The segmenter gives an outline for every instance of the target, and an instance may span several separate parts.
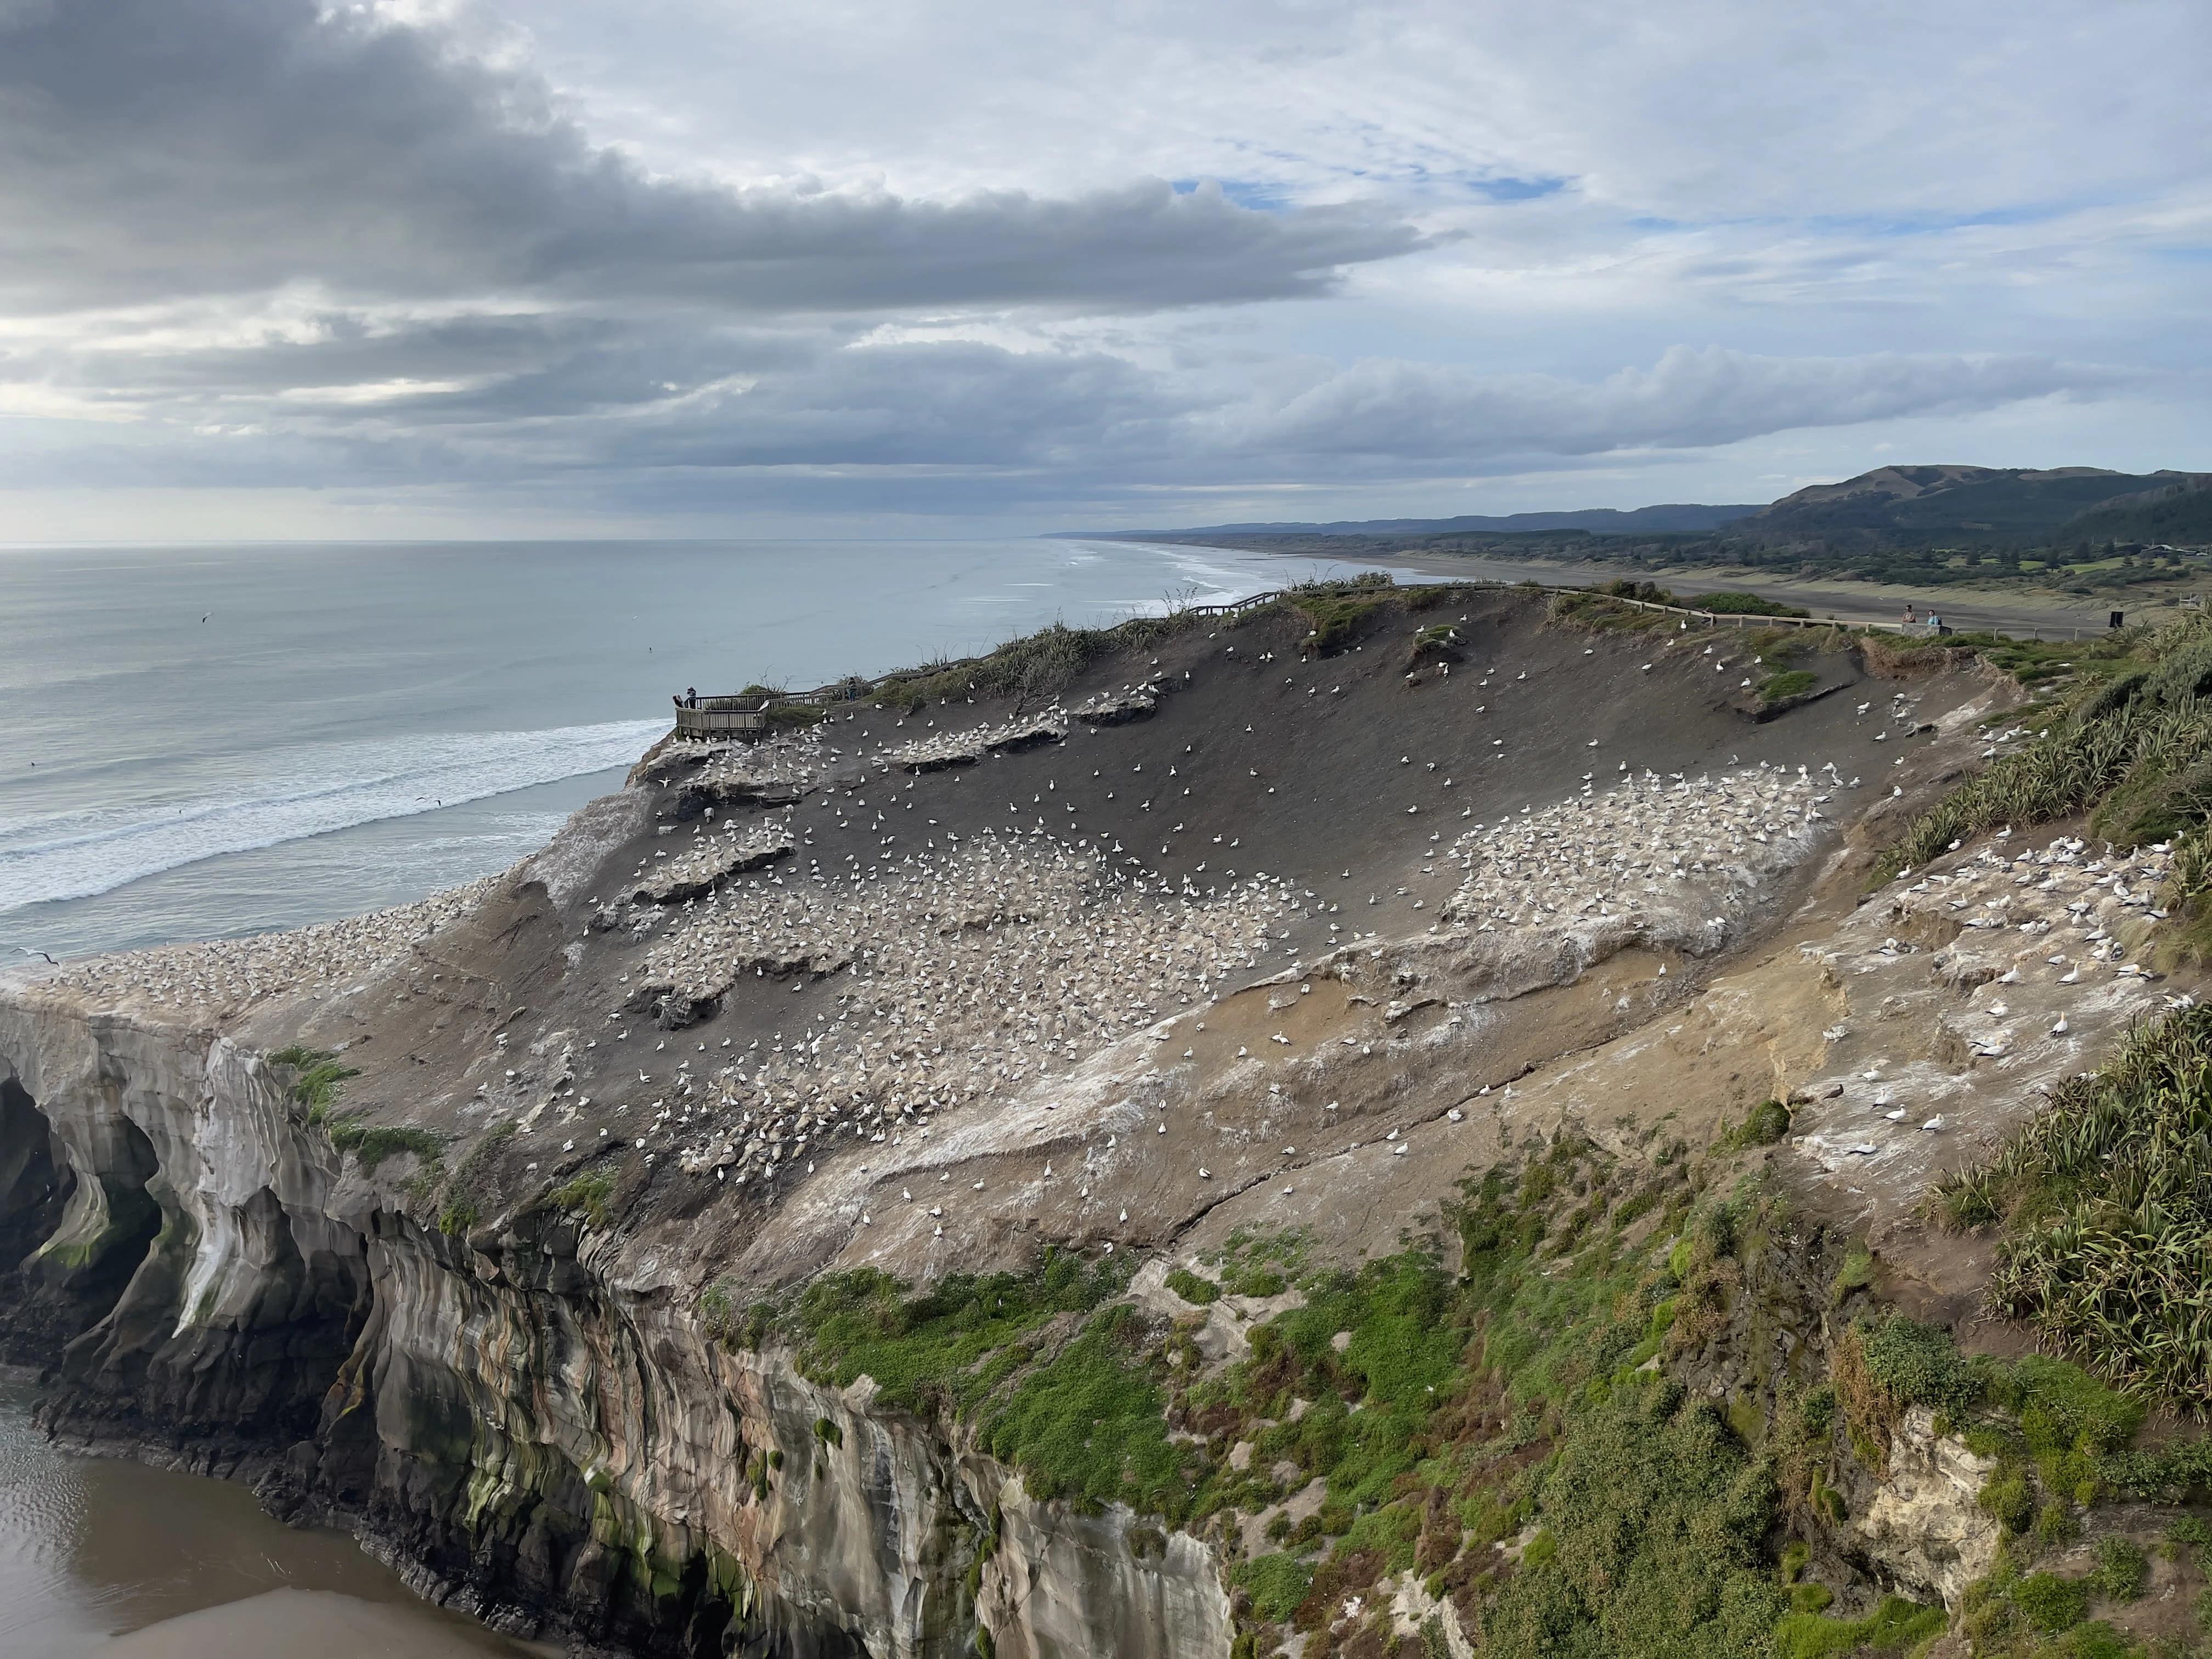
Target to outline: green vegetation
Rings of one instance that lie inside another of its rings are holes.
[[[1449,623],[1430,626],[1419,630],[1414,636],[1410,653],[1410,660],[1416,665],[1431,662],[1447,662],[1456,659],[1460,638],[1456,626]]]
[[[1905,1653],[1945,1630],[1948,1621],[1943,1608],[1911,1603],[1893,1596],[1886,1599],[1875,1612],[1860,1620],[1820,1618],[1816,1612],[1797,1611],[1784,1620],[1776,1632],[1774,1648],[1778,1659],[1822,1659],[1863,1652],[1877,1654]]]
[[[954,663],[945,661],[875,687],[873,701],[888,707],[915,708],[925,703],[961,701],[975,696],[1012,696],[1028,705],[1048,702],[1066,690],[1089,665],[1116,652],[1139,648],[1212,619],[1173,610],[1166,616],[1135,617],[1108,629],[1078,629],[1058,623],[1003,644],[980,659]]]
[[[2199,478],[2111,500],[2091,508],[2069,521],[2065,531],[2078,540],[2112,544],[2168,544],[2201,547],[2212,544],[2212,488]]]
[[[2189,616],[2152,635],[2140,631],[2125,641],[2129,653],[2095,660],[2097,673],[2033,742],[1996,761],[1922,816],[1875,867],[1881,880],[1939,855],[1954,842],[2002,824],[2044,822],[2094,807],[2094,833],[2124,847],[2186,833],[2201,834],[2212,809],[2212,617]]]
[[[1871,1252],[1863,1245],[1854,1245],[1847,1252],[1844,1261],[1830,1285],[1832,1305],[1840,1305],[1850,1295],[1872,1285],[1876,1261]]]
[[[1511,1659],[1547,1659],[1552,1655],[1752,1654],[1765,1650],[1788,1604],[1760,1548],[1773,1516],[1772,1480],[1710,1405],[1689,1401],[1677,1384],[1654,1379],[1613,1388],[1579,1413],[1537,1490],[1536,1509],[1557,1548],[1543,1562],[1508,1579],[1484,1623],[1485,1651]]]
[[[2114,1603],[2126,1603],[2140,1600],[2148,1587],[2149,1568],[2148,1557],[2141,1547],[2128,1539],[2115,1535],[2101,1539],[2096,1547],[2096,1563],[2090,1577],[2096,1595]]]
[[[1264,1299],[1282,1294],[1305,1273],[1313,1247],[1310,1235],[1303,1228],[1261,1234],[1241,1227],[1233,1231],[1224,1249],[1214,1260],[1223,1289],[1231,1295]]]
[[[1757,689],[1760,701],[1766,704],[1782,703],[1810,694],[1819,684],[1819,675],[1809,670],[1783,670],[1770,675],[1759,682]]]
[[[1029,1491],[1038,1498],[1069,1498],[1087,1512],[1119,1500],[1147,1513],[1178,1516],[1185,1510],[1193,1480],[1203,1472],[1203,1459],[1169,1441],[1147,1331],[1136,1312],[1126,1304],[1115,1304],[1088,1320],[1073,1341],[1020,1379],[1002,1407],[985,1418],[985,1442],[994,1456],[1022,1471]]]
[[[550,1206],[562,1212],[584,1217],[593,1227],[605,1227],[607,1220],[607,1206],[615,1182],[611,1170],[586,1170],[548,1193],[546,1201]]]
[[[2201,550],[2212,541],[2212,490],[2198,478],[2083,476],[2036,479],[2002,471],[1990,477],[1945,480],[1916,497],[1865,489],[1822,500],[1792,501],[1705,531],[1484,529],[1416,522],[1389,533],[1331,532],[1317,528],[1205,536],[1204,543],[1331,559],[1411,553],[1601,562],[1631,571],[1702,569],[1881,582],[1924,591],[1964,585],[2088,592],[2174,580],[2203,567],[2166,549],[2165,543]]]
[[[1314,656],[1331,656],[1353,641],[1393,588],[1393,579],[1386,573],[1374,572],[1341,581],[1315,580],[1298,584],[1288,590],[1288,603],[1310,623],[1304,649]]]
[[[357,1117],[330,1121],[327,1126],[330,1142],[337,1152],[355,1155],[364,1174],[371,1174],[388,1158],[402,1154],[411,1154],[427,1164],[434,1163],[441,1156],[447,1138],[434,1132],[410,1126],[371,1125]]]
[[[811,1283],[791,1307],[777,1311],[776,1328],[793,1340],[805,1373],[842,1389],[864,1374],[873,1378],[889,1404],[914,1411],[935,1407],[960,1410],[981,1405],[1015,1368],[1035,1358],[1040,1328],[1058,1316],[1091,1313],[1126,1286],[1127,1272],[1109,1263],[1089,1267],[1073,1254],[1054,1250],[1031,1273],[950,1276],[916,1296],[890,1275],[869,1268],[825,1276]]]
[[[1673,602],[1685,608],[1722,614],[1796,618],[1810,618],[1811,611],[1746,592],[1713,592]]]
[[[1984,1379],[1957,1349],[1948,1332],[1893,1313],[1878,1323],[1859,1322],[1853,1326],[1868,1375],[1894,1407],[1924,1405],[1956,1422],[1972,1412],[1984,1393]],[[1893,1422],[1894,1408],[1885,1418]]]
[[[1127,1287],[1127,1268],[1107,1263],[1088,1267],[1074,1255],[1052,1250],[1030,1274],[952,1275],[918,1295],[891,1276],[867,1268],[817,1279],[791,1304],[758,1303],[740,1313],[728,1291],[714,1285],[702,1297],[702,1315],[709,1334],[731,1345],[757,1347],[775,1337],[790,1341],[807,1376],[842,1389],[864,1375],[875,1380],[887,1405],[975,1420],[981,1444],[1022,1473],[1032,1496],[1066,1498],[1091,1511],[1114,1501],[1170,1516],[1183,1514],[1203,1470],[1194,1452],[1169,1441],[1160,1381],[1167,1360],[1141,1317],[1129,1305],[1111,1301]]]
[[[2134,1032],[2099,1073],[2069,1079],[1990,1162],[1947,1178],[1935,1189],[1938,1208],[1954,1226],[2003,1225],[1990,1294],[1993,1304],[2136,1395],[2203,1409],[2212,1399],[2212,1008],[2190,1007]]]
[[[1255,1611],[1270,1622],[1288,1623],[1305,1598],[1314,1577],[1313,1566],[1288,1553],[1274,1553],[1250,1559],[1238,1566],[1233,1582],[1250,1595]]]
[[[2106,1622],[2087,1620],[2088,1610],[2097,1599],[2127,1601],[2107,1594],[2102,1563],[2086,1577],[2066,1577],[2049,1571],[2024,1572],[2007,1558],[1989,1578],[1968,1589],[1960,1622],[1977,1659],[2154,1659],[2177,1658],[2184,1650],[2166,1642],[2154,1642],[2147,1649],[2132,1643]]]
[[[1771,1097],[1753,1109],[1744,1122],[1725,1134],[1721,1144],[1724,1152],[1773,1145],[1787,1136],[1793,1118],[1786,1103]]]
[[[1455,1277],[1421,1243],[1348,1272],[1315,1268],[1301,1238],[1235,1240],[1231,1273],[1271,1256],[1304,1304],[1251,1330],[1251,1359],[1176,1394],[1170,1420],[1206,1437],[1217,1459],[1231,1442],[1249,1441],[1253,1470],[1288,1463],[1285,1480],[1214,1474],[1194,1507],[1253,1510],[1318,1478],[1325,1493],[1317,1514],[1270,1533],[1288,1548],[1241,1579],[1259,1616],[1274,1618],[1296,1583],[1291,1565],[1328,1542],[1291,1622],[1308,1632],[1310,1656],[1346,1651],[1333,1625],[1346,1601],[1389,1573],[1414,1570],[1480,1625],[1484,1650],[1517,1655],[1763,1652],[1787,1606],[1766,1542],[1778,1514],[1772,1475],[1730,1416],[1639,1367],[1659,1354],[1692,1351],[1719,1329],[1732,1289],[1769,1245],[1772,1213],[1755,1192],[1696,1206],[1686,1159],[1655,1188],[1584,1140],[1568,1135],[1469,1186],[1452,1217],[1464,1263]],[[1630,1246],[1626,1229],[1659,1210],[1657,1239]],[[1523,1535],[1510,1554],[1492,1547]]]
[[[1158,1553],[1168,1524],[1221,1537],[1246,1656],[1271,1651],[1270,1626],[1303,1632],[1308,1659],[1393,1653],[1382,1579],[1409,1572],[1447,1600],[1495,1659],[1905,1656],[1944,1630],[1942,1611],[1892,1600],[1861,1617],[1834,1618],[1832,1589],[1804,1575],[1829,1553],[1802,1541],[1848,1522],[1838,1460],[1880,1464],[1907,1410],[1922,1406],[1999,1465],[1986,1501],[2008,1529],[2001,1570],[1973,1593],[1978,1659],[2120,1659],[2133,1650],[2087,1613],[2141,1595],[2149,1563],[2124,1539],[2103,1540],[2086,1578],[2031,1570],[2079,1530],[2079,1510],[2141,1479],[2176,1479],[2179,1453],[2132,1451],[2140,1405],[2062,1359],[1964,1357],[1944,1331],[1891,1314],[1836,1322],[1827,1381],[1766,1378],[1724,1401],[1690,1394],[1658,1368],[1713,1353],[1766,1354],[1795,1296],[1819,1319],[1820,1281],[1803,1282],[1803,1227],[1754,1182],[1711,1190],[1711,1162],[1674,1146],[1655,1168],[1562,1133],[1468,1185],[1444,1218],[1458,1244],[1456,1273],[1433,1237],[1347,1269],[1328,1266],[1305,1233],[1236,1233],[1200,1273],[1177,1267],[1167,1282],[1186,1301],[1274,1296],[1281,1310],[1248,1326],[1249,1358],[1209,1369],[1193,1342],[1201,1314],[1158,1320],[1124,1300],[1128,1267],[1049,1253],[1031,1273],[955,1277],[922,1291],[869,1270],[830,1275],[790,1298],[744,1307],[726,1286],[702,1299],[706,1326],[727,1343],[789,1342],[808,1376],[833,1387],[870,1375],[888,1402],[969,1424],[978,1444],[1020,1470],[1030,1491],[1089,1510],[1122,1502],[1159,1521],[1131,1530],[1132,1549]],[[1822,1258],[1837,1299],[1873,1282],[1873,1258],[1862,1244]],[[1788,1113],[1767,1102],[1717,1151],[1762,1145]],[[1246,1518],[1273,1511],[1261,1553],[1243,1557]],[[814,1424],[817,1462],[840,1438],[825,1419]],[[745,1471],[764,1492],[774,1459]]]
[[[1167,1288],[1182,1299],[1194,1305],[1209,1304],[1218,1300],[1222,1293],[1220,1286],[1213,1281],[1179,1267],[1170,1270],[1165,1276],[1164,1283]]]
[[[265,1058],[270,1064],[291,1069],[296,1073],[288,1089],[292,1100],[306,1108],[309,1124],[322,1124],[337,1097],[339,1083],[360,1074],[358,1069],[343,1066],[332,1052],[295,1045],[270,1053]]]

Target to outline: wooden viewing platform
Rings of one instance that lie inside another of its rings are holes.
[[[767,711],[773,699],[755,696],[699,696],[691,703],[679,702],[676,708],[675,733],[680,737],[705,739],[734,737],[757,737],[767,732],[769,723]]]

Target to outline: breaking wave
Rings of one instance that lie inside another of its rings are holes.
[[[159,806],[87,808],[0,824],[0,913],[48,901],[88,897],[181,866],[382,820],[405,817],[628,764],[667,728],[663,720],[617,722],[535,731],[431,734],[301,748],[272,754],[265,765],[223,788]]]

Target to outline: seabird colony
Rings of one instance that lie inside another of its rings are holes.
[[[337,992],[415,948],[484,901],[501,878],[495,877],[443,891],[416,902],[295,930],[234,939],[173,945],[71,963],[47,978],[46,984],[94,995],[137,999],[221,1013],[234,1011],[264,998]]]
[[[1815,775],[1761,764],[1713,776],[1643,772],[1599,793],[1587,779],[1584,793],[1553,805],[1471,829],[1459,836],[1449,854],[1464,872],[1462,884],[1444,906],[1446,919],[1474,924],[1475,931],[1642,917],[1647,913],[1705,912],[1717,900],[1737,902],[1803,855],[1837,785],[1832,773]]]
[[[1157,878],[1034,828],[1015,835],[986,832],[908,854],[880,872],[756,877],[665,914],[643,968],[644,992],[608,1018],[620,1024],[641,1003],[684,1009],[716,1003],[745,981],[791,975],[794,989],[818,981],[832,1000],[772,1037],[708,1049],[708,1075],[681,1064],[636,1146],[740,1182],[773,1174],[807,1148],[823,1149],[836,1136],[876,1143],[927,1128],[934,1114],[1062,1072],[1117,1039],[1220,993],[1227,976],[1261,967],[1311,895],[1288,880],[1254,876],[1222,891]]]
[[[934,1116],[969,1102],[1010,1095],[1227,988],[1227,981],[1287,955],[1293,924],[1338,908],[1281,874],[1164,877],[1108,832],[1088,832],[1045,770],[996,827],[964,835],[913,812],[911,775],[1065,738],[1078,726],[1143,717],[1161,688],[1145,683],[994,724],[842,750],[834,720],[748,746],[709,744],[691,781],[710,801],[678,845],[653,849],[605,892],[590,926],[646,945],[605,1015],[607,1046],[629,1056],[597,1079],[600,1104],[575,1087],[574,1044],[523,1127],[534,1129],[550,1108],[568,1168],[606,1146],[757,1190],[835,1148],[927,1134]],[[1460,934],[1696,915],[1741,903],[1808,848],[1838,777],[1761,764],[1705,777],[1631,773],[1553,806],[1468,829],[1443,850],[1462,877],[1436,924]],[[199,1002],[341,987],[457,919],[494,886],[489,881],[378,915],[253,939],[167,948],[64,969],[61,982]],[[708,1043],[690,1034],[746,981],[763,994],[769,980],[817,992],[775,1032]],[[812,853],[812,824],[833,822],[874,843],[827,867]],[[524,1083],[479,1090],[495,1108]]]
[[[2087,1046],[2112,1037],[2138,1017],[2191,1005],[2191,997],[2158,990],[2159,975],[2142,963],[2168,914],[2158,899],[2173,864],[2168,842],[2118,854],[2072,836],[2028,846],[2008,827],[1966,855],[1957,844],[1923,870],[1903,872],[1886,890],[1887,907],[1869,904],[1820,960],[1855,1005],[1882,1011],[1863,1029],[1841,1022],[1821,1032],[1823,1071],[1798,1092],[1820,1110],[1820,1129],[1796,1138],[1796,1147],[1832,1175],[1863,1158],[1881,1166],[1901,1153],[1907,1177],[1925,1178],[1923,1139],[1954,1129],[1990,1128],[1990,1102],[2014,1099],[2039,1073],[2050,1081],[2076,1067]],[[1942,1003],[1936,1052],[1896,1053],[1881,1038],[1892,1011],[1932,995]]]

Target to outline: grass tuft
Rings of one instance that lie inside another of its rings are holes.
[[[337,1152],[355,1155],[364,1175],[372,1174],[387,1158],[402,1154],[413,1155],[428,1165],[440,1158],[447,1138],[434,1132],[410,1126],[371,1125],[357,1117],[331,1121],[327,1126],[330,1142]]]

